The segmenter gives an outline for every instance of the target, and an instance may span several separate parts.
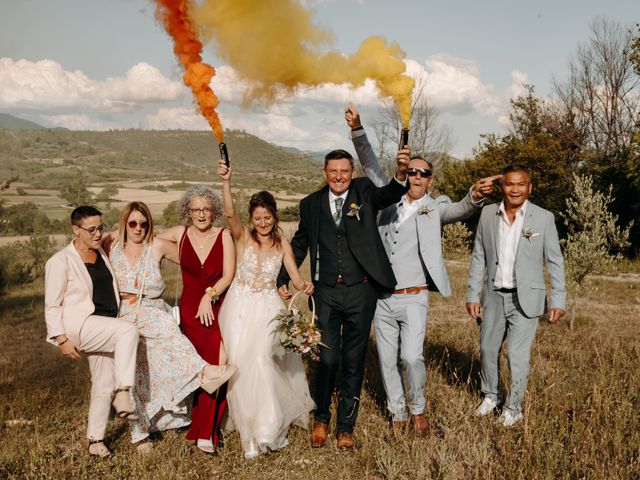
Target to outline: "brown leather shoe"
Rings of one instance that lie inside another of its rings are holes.
[[[353,434],[350,432],[339,432],[337,435],[337,446],[338,450],[353,450],[355,443],[353,438]]]
[[[315,448],[319,448],[324,446],[328,435],[328,431],[329,425],[325,423],[317,422],[313,421],[313,428],[310,439],[311,446]]]
[[[412,415],[412,424],[413,430],[415,435],[420,436],[425,436],[429,431],[429,425],[424,415],[422,414]]]

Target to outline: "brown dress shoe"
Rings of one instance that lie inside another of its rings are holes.
[[[339,432],[337,435],[337,446],[338,450],[353,450],[355,445],[352,432]]]
[[[414,433],[418,436],[425,436],[429,430],[429,426],[424,414],[412,415],[412,424]]]
[[[310,439],[311,446],[315,448],[323,447],[325,445],[328,433],[329,424],[318,422],[313,421],[313,428]]]

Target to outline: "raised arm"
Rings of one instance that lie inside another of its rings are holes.
[[[223,183],[223,194],[224,214],[227,220],[233,239],[237,242],[242,238],[245,233],[245,229],[239,216],[235,210],[234,205],[230,182],[231,176],[231,170],[230,166],[227,166],[223,160],[220,159],[218,167],[218,174]]]
[[[375,154],[366,134],[361,122],[359,113],[354,104],[350,103],[345,110],[345,119],[348,125],[351,129],[351,138],[359,161],[365,173],[377,187],[382,187],[388,183],[388,177]]]

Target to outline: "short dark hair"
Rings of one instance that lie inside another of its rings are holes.
[[[501,173],[502,175],[506,175],[507,173],[516,172],[523,172],[527,174],[529,181],[531,181],[531,174],[529,169],[526,165],[518,163],[511,163],[502,169]]]
[[[352,167],[354,166],[354,162],[353,158],[351,154],[345,150],[341,149],[336,149],[338,150],[333,150],[326,154],[324,162],[324,168],[327,168],[328,161],[332,160],[343,159],[348,159]]]
[[[80,226],[79,225],[83,219],[95,216],[103,216],[102,212],[92,206],[85,205],[76,207],[72,212],[70,217],[72,225]]]

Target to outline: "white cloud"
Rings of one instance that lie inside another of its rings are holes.
[[[424,82],[426,94],[440,110],[462,113],[476,112],[486,116],[497,116],[502,110],[502,104],[500,100],[493,92],[493,86],[482,82],[478,65],[472,61],[442,54],[438,54],[428,58],[423,65],[411,60],[407,60],[407,69],[409,74],[417,80]]]
[[[110,77],[104,80],[95,80],[90,78],[81,71],[67,71],[59,63],[47,59],[34,62],[26,60],[16,60],[0,57],[0,109],[30,109],[35,110],[64,109],[70,112],[82,109],[88,109],[105,112],[114,112],[131,110],[147,102],[164,102],[178,100],[184,95],[185,89],[180,83],[164,77],[157,68],[145,63],[138,63],[130,68],[125,77]]]
[[[510,86],[506,91],[507,100],[514,99],[521,96],[526,96],[528,92],[525,86],[528,82],[528,78],[527,74],[520,71],[516,69],[517,70],[512,70],[511,75],[512,82]]]
[[[116,122],[112,121],[105,121],[96,119],[84,114],[61,114],[57,115],[39,115],[45,125],[55,127],[62,127],[74,130],[104,130],[120,128],[123,127]]]
[[[143,128],[159,130],[173,129],[192,130],[209,130],[210,127],[207,121],[193,109],[183,108],[161,108],[154,114],[150,114],[146,116],[142,124]]]

